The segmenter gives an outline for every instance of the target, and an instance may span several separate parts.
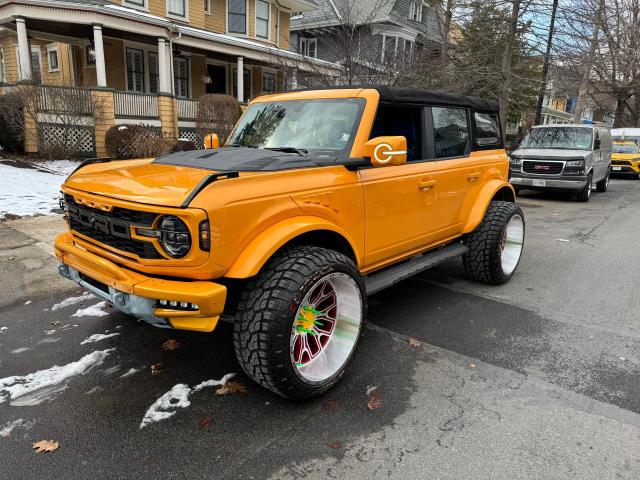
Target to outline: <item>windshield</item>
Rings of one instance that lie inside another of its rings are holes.
[[[584,150],[591,150],[592,142],[592,130],[588,128],[572,127],[559,127],[555,128],[537,128],[532,130],[525,138],[519,148],[559,149]]]
[[[259,103],[251,105],[237,124],[228,141],[226,146],[241,146],[253,148],[276,149],[296,149],[319,158],[347,157],[347,150],[353,141],[365,103],[364,99],[343,99],[293,100],[288,101]]]
[[[634,144],[627,144],[613,143],[613,153],[633,154],[638,153],[639,153],[639,149],[638,145]]]

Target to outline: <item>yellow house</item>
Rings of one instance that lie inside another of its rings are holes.
[[[140,121],[160,127],[168,134],[177,129],[176,136],[192,132],[196,108],[193,100],[206,93],[227,93],[244,102],[264,93],[269,93],[296,86],[296,71],[308,71],[333,76],[339,75],[339,66],[289,51],[289,25],[292,12],[310,11],[317,7],[309,0],[0,0],[0,81],[7,84],[34,80],[44,85],[62,85],[95,89],[99,92],[110,92],[114,97],[114,124]],[[100,150],[100,141],[96,132],[96,151]]]

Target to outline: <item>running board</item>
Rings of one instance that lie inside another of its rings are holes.
[[[452,258],[460,257],[468,251],[468,247],[461,243],[455,243],[414,257],[406,261],[382,271],[378,273],[374,273],[364,278],[365,286],[367,295],[371,295],[390,286]]]

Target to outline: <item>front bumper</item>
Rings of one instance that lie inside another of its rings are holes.
[[[77,283],[97,296],[106,300],[119,310],[159,327],[211,332],[216,326],[225,306],[227,288],[223,285],[207,281],[185,281],[167,280],[146,276],[118,265],[76,245],[69,231],[58,236],[55,241],[55,254],[62,263],[59,267],[59,274]],[[157,306],[157,300],[184,302],[198,305],[198,310],[181,310]]]
[[[610,172],[613,174],[636,174],[640,173],[640,168],[636,166],[624,165],[612,165],[610,168]]]
[[[539,176],[532,177],[516,174],[512,174],[510,181],[512,185],[521,187],[538,189],[539,188],[579,190],[583,189],[587,183],[587,176],[567,176],[560,178],[558,176],[549,178],[541,175]],[[544,185],[539,182],[544,180]]]

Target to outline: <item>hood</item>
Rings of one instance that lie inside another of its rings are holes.
[[[510,154],[511,156],[536,159],[547,159],[551,160],[556,159],[560,160],[577,159],[583,159],[592,152],[588,150],[552,149],[519,148]]]

